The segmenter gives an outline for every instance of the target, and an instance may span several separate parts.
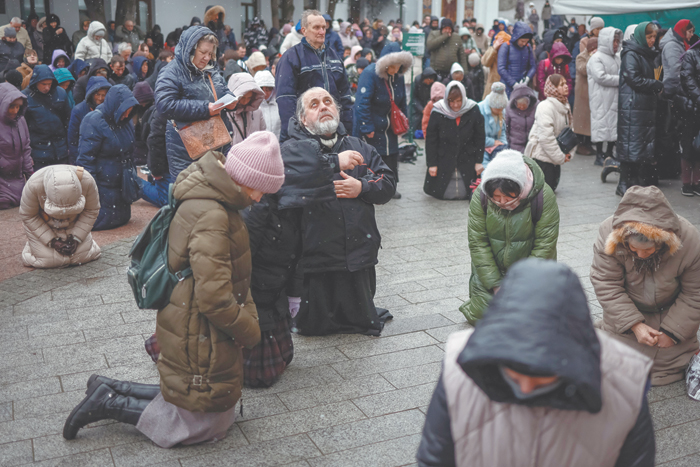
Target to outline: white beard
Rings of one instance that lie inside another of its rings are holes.
[[[307,130],[314,135],[323,136],[331,134],[335,134],[339,125],[339,115],[335,114],[331,120],[317,121],[307,126]]]

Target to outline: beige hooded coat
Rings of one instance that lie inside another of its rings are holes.
[[[66,165],[53,165],[41,169],[32,175],[24,187],[19,212],[28,241],[22,253],[22,261],[25,266],[39,268],[58,268],[90,262],[100,257],[101,249],[92,238],[91,231],[99,213],[100,205],[97,185],[91,175],[81,167]],[[54,238],[66,239],[70,234],[80,243],[72,256],[62,256],[49,245]]]
[[[590,277],[598,299],[603,309],[603,322],[596,325],[654,360],[651,376],[653,385],[663,385],[683,379],[685,369],[692,355],[699,347],[697,336],[700,320],[700,232],[687,220],[675,214],[666,198],[658,188],[633,186],[626,192],[614,215],[601,224],[598,238],[594,246],[594,257]],[[633,233],[640,233],[653,240],[664,245],[659,266],[652,272],[641,273],[636,270],[633,260],[634,255],[626,246],[626,238]],[[652,347],[638,343],[630,327],[641,322],[657,330],[664,330],[679,342],[668,348]]]

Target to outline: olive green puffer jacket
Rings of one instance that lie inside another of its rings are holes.
[[[528,257],[556,260],[556,248],[559,231],[559,212],[555,195],[549,186],[545,184],[543,172],[531,158],[523,158],[533,174],[533,188],[527,198],[519,207],[512,211],[501,209],[490,200],[485,215],[480,201],[481,185],[473,194],[469,209],[468,234],[471,259],[471,275],[469,283],[470,297],[460,308],[469,323],[473,325],[481,318],[493,295],[493,289],[500,286],[501,282],[507,271],[515,262]],[[530,202],[540,190],[544,190],[542,215],[535,227],[532,221]]]

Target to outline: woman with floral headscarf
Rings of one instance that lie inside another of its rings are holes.
[[[549,75],[544,85],[544,93],[547,98],[538,105],[535,115],[535,121],[529,135],[529,139],[525,151],[525,155],[534,159],[545,175],[545,182],[555,191],[560,180],[561,166],[572,159],[571,153],[566,154],[561,150],[557,141],[557,137],[563,130],[571,125],[572,117],[568,99],[569,89],[565,78],[559,74]]]
[[[426,135],[426,161],[428,168],[425,179],[424,192],[438,199],[468,199],[471,194],[469,188],[470,181],[476,179],[476,170],[482,160],[485,137],[484,120],[477,103],[467,97],[466,91],[461,82],[453,81],[447,85],[443,99],[435,103],[431,112]]]

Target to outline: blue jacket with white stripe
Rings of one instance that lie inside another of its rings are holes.
[[[340,108],[340,120],[346,128],[352,128],[353,117],[352,112],[353,104],[348,80],[342,60],[331,47],[326,47],[318,51],[310,46],[304,37],[300,43],[286,51],[282,56],[277,66],[276,78],[277,101],[281,122],[280,144],[288,138],[288,126],[290,118],[295,114],[298,97],[307,90],[314,87],[320,87],[326,89],[335,99],[338,103]]]

